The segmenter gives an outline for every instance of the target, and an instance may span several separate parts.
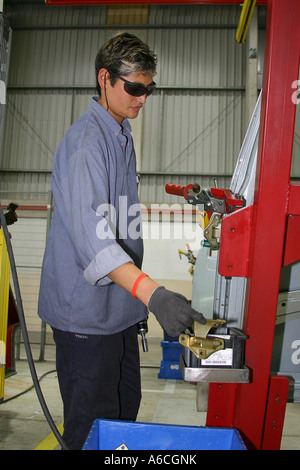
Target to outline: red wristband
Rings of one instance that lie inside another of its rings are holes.
[[[136,291],[138,287],[139,284],[143,278],[148,277],[149,276],[145,273],[143,273],[139,275],[134,284],[132,289],[131,294],[135,299],[136,297]]]

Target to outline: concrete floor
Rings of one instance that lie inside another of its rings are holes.
[[[204,426],[207,413],[196,411],[196,386],[180,380],[162,379],[157,378],[162,357],[161,338],[148,338],[149,352],[145,353],[141,352],[143,396],[139,414],[138,421],[144,422]],[[17,398],[0,404],[0,450],[56,450],[60,448],[57,443],[45,418],[34,389]],[[45,361],[36,363],[37,372],[39,377],[48,372],[40,383],[49,410],[56,425],[62,423],[62,408],[55,369],[55,348],[51,345],[46,346]],[[281,446],[281,450],[300,450],[300,403],[288,403],[287,406]],[[31,386],[32,382],[27,362],[21,353],[21,360],[17,360],[16,367],[17,373],[5,380],[5,400],[16,395]],[[38,350],[35,354],[33,346],[33,355],[38,357]]]

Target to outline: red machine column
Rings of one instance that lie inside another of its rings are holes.
[[[280,277],[284,253],[290,189],[290,175],[296,106],[292,99],[293,90],[292,83],[299,78],[300,31],[298,21],[300,14],[300,2],[296,0],[269,0],[268,11],[262,102],[262,111],[259,136],[257,170],[252,225],[250,231],[250,240],[248,277],[244,317],[244,331],[249,337],[246,343],[246,363],[251,372],[251,380],[249,384],[234,385],[228,384],[211,384],[208,404],[207,425],[214,426],[233,426],[240,430],[248,446],[258,449],[270,447],[277,448],[280,443],[278,439],[278,429],[282,429],[282,425],[288,384],[286,380],[276,377],[270,379],[270,370]],[[272,415],[272,395],[280,398],[281,407],[280,411],[281,421],[278,425],[276,438],[272,439],[269,429],[268,417]],[[299,205],[296,210],[299,214]]]

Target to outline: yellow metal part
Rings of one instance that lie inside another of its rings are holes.
[[[208,215],[206,211],[199,211],[200,225],[200,227],[204,230],[207,226],[209,223],[209,219]]]
[[[244,43],[246,38],[247,33],[253,12],[256,4],[256,0],[244,0],[243,6],[238,26],[236,32],[236,41],[239,43]]]
[[[225,320],[217,319],[207,319],[206,324],[201,324],[197,322],[194,322],[193,327],[194,337],[187,334],[181,334],[179,337],[179,343],[190,350],[198,359],[205,359],[215,352],[221,349],[224,349],[224,339],[216,337],[214,338],[207,338],[207,334],[212,327],[217,327],[225,322]]]
[[[3,400],[4,394],[5,369],[6,359],[6,351],[7,329],[8,310],[9,292],[9,284],[10,266],[8,254],[5,240],[3,231],[4,230],[0,229],[0,401]]]
[[[218,239],[220,238],[220,229],[221,215],[218,213],[213,213],[210,219],[208,224],[204,230],[203,234],[206,239],[209,243],[211,250],[218,250],[219,248],[219,243]]]

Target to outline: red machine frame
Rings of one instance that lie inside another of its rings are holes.
[[[262,99],[262,110],[259,134],[258,161],[254,202],[252,206],[232,214],[227,219],[227,231],[222,228],[223,246],[237,231],[231,231],[232,224],[238,224],[241,219],[247,224],[247,247],[242,243],[241,253],[231,251],[232,261],[228,261],[228,252],[220,264],[221,273],[228,276],[228,266],[232,266],[242,253],[244,271],[238,275],[247,275],[247,288],[244,318],[244,330],[249,338],[246,342],[246,362],[251,372],[251,384],[211,384],[208,405],[207,426],[233,426],[241,431],[249,448],[260,449],[279,449],[280,445],[289,383],[285,377],[275,376],[270,377],[270,371],[280,278],[282,265],[299,260],[299,247],[292,240],[299,240],[300,230],[300,184],[290,182],[291,161],[293,145],[296,105],[292,97],[293,90],[292,83],[299,78],[300,31],[296,19],[300,14],[300,2],[296,0],[269,0],[268,11]],[[241,217],[244,210],[251,212],[252,220]]]
[[[299,260],[299,246],[292,241],[299,240],[300,230],[300,184],[290,182],[291,163],[293,146],[296,104],[292,98],[292,83],[299,78],[300,33],[296,19],[300,14],[300,2],[296,0],[269,0],[268,5],[268,13],[262,99],[262,110],[259,134],[258,161],[254,202],[252,206],[232,214],[227,218],[225,231],[222,225],[222,240],[227,250],[219,264],[223,275],[229,275],[228,266],[232,265],[228,257],[232,256],[234,262],[242,254],[244,271],[237,275],[247,275],[247,290],[244,317],[244,329],[249,338],[246,342],[246,362],[251,372],[251,383],[246,385],[242,384],[211,384],[210,389],[207,420],[208,426],[233,426],[241,431],[249,448],[260,449],[279,449],[281,440],[289,382],[285,377],[274,376],[270,378],[270,371],[280,278],[282,266]],[[236,232],[231,230],[232,224],[238,224],[242,220],[246,229],[246,237],[234,240],[232,236]],[[243,217],[243,210],[250,211],[251,219]],[[240,246],[240,254],[234,247]]]
[[[222,229],[221,241],[224,246],[233,241],[229,223],[238,224],[242,220],[247,226],[246,242],[241,242],[241,253],[234,249],[226,254],[227,258],[222,260],[220,268],[224,269],[243,257],[242,270],[237,269],[234,275],[247,276],[247,290],[244,317],[244,332],[250,337],[246,342],[246,363],[251,372],[251,380],[249,384],[210,384],[207,418],[207,426],[236,427],[242,434],[249,449],[279,449],[280,445],[289,383],[285,377],[270,376],[271,361],[281,269],[283,265],[299,260],[300,210],[300,184],[290,182],[290,176],[296,106],[292,99],[293,90],[292,83],[299,78],[300,28],[299,30],[300,0],[258,0],[256,5],[267,4],[268,8],[261,119],[259,134],[258,159],[254,202],[250,209],[251,220],[240,214],[244,209],[235,212],[229,216],[228,231]],[[223,0],[151,1],[131,0],[126,4],[241,4],[240,0]],[[122,4],[121,0],[93,0],[84,2],[77,0],[46,0],[48,5],[95,4]],[[232,257],[229,264],[227,256]]]

